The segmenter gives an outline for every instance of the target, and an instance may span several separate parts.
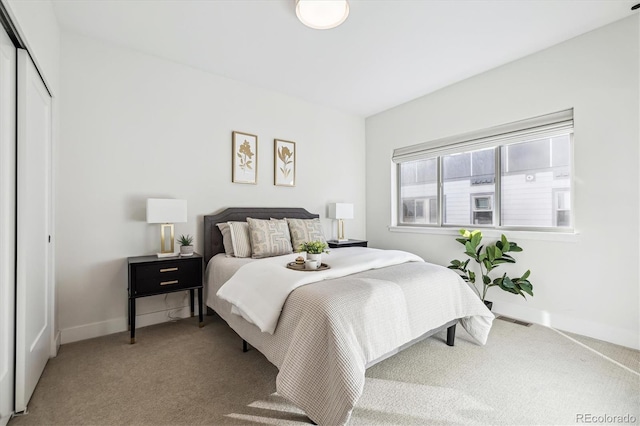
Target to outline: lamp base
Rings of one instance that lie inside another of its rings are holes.
[[[160,258],[177,257],[179,256],[179,253],[174,252],[171,252],[167,253],[157,253],[157,257]]]
[[[338,242],[342,242],[347,241],[349,240],[345,237],[344,227],[344,223],[343,219],[338,219],[338,234],[337,238]]]

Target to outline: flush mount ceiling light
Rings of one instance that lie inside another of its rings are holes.
[[[296,14],[299,20],[305,25],[314,29],[329,29],[337,27],[345,21],[349,14],[349,6],[347,0],[296,0]]]

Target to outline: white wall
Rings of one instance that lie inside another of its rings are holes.
[[[525,58],[490,71],[366,119],[367,236],[372,246],[404,249],[418,253],[428,260],[445,265],[452,259],[465,256],[453,234],[394,233],[386,229],[391,222],[391,155],[394,148],[477,130],[574,107],[575,127],[575,222],[579,237],[567,240],[545,240],[514,233],[508,235],[525,248],[513,270],[521,272],[531,268],[535,297],[526,300],[492,288],[488,297],[495,301],[494,311],[636,348],[640,347],[638,246],[639,228],[639,70],[639,18],[638,14]]]
[[[356,218],[346,224],[351,238],[365,238],[365,158],[364,119],[308,103],[136,52],[75,35],[62,34],[61,84],[63,93],[57,181],[57,279],[59,290],[59,318],[63,343],[126,329],[127,303],[127,257],[156,253],[159,243],[159,227],[145,223],[145,199],[151,197],[183,198],[188,200],[188,224],[176,224],[176,234],[189,233],[195,235],[196,250],[202,251],[202,216],[230,206],[278,206],[301,207],[325,217],[328,202],[354,202]],[[258,135],[258,185],[231,184],[231,133],[235,130]],[[297,186],[293,188],[273,186],[273,138],[295,141],[297,149]],[[143,325],[167,319],[167,307],[187,306],[185,292],[169,295],[167,306],[162,295],[138,300],[138,324]],[[326,234],[331,232],[331,220],[324,219]]]

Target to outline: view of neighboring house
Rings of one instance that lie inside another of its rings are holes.
[[[438,186],[439,176],[442,183],[442,225],[461,226],[475,225],[508,226],[531,228],[571,228],[571,163],[572,151],[570,134],[560,134],[556,136],[508,144],[495,147],[443,155],[400,163],[400,189],[399,193],[402,209],[400,216],[402,224],[439,225],[438,201]],[[500,164],[500,173],[496,175],[496,162]],[[499,204],[497,194],[499,188]]]

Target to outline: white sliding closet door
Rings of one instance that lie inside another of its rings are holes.
[[[47,362],[50,356],[52,347],[53,293],[50,245],[51,223],[51,168],[52,122],[51,97],[26,51],[18,48],[17,125],[17,189],[17,256],[16,315],[16,357],[15,412],[24,411]]]
[[[14,409],[14,336],[15,322],[14,318],[15,296],[15,153],[16,142],[15,137],[16,49],[3,28],[0,26],[0,426],[6,426]]]

